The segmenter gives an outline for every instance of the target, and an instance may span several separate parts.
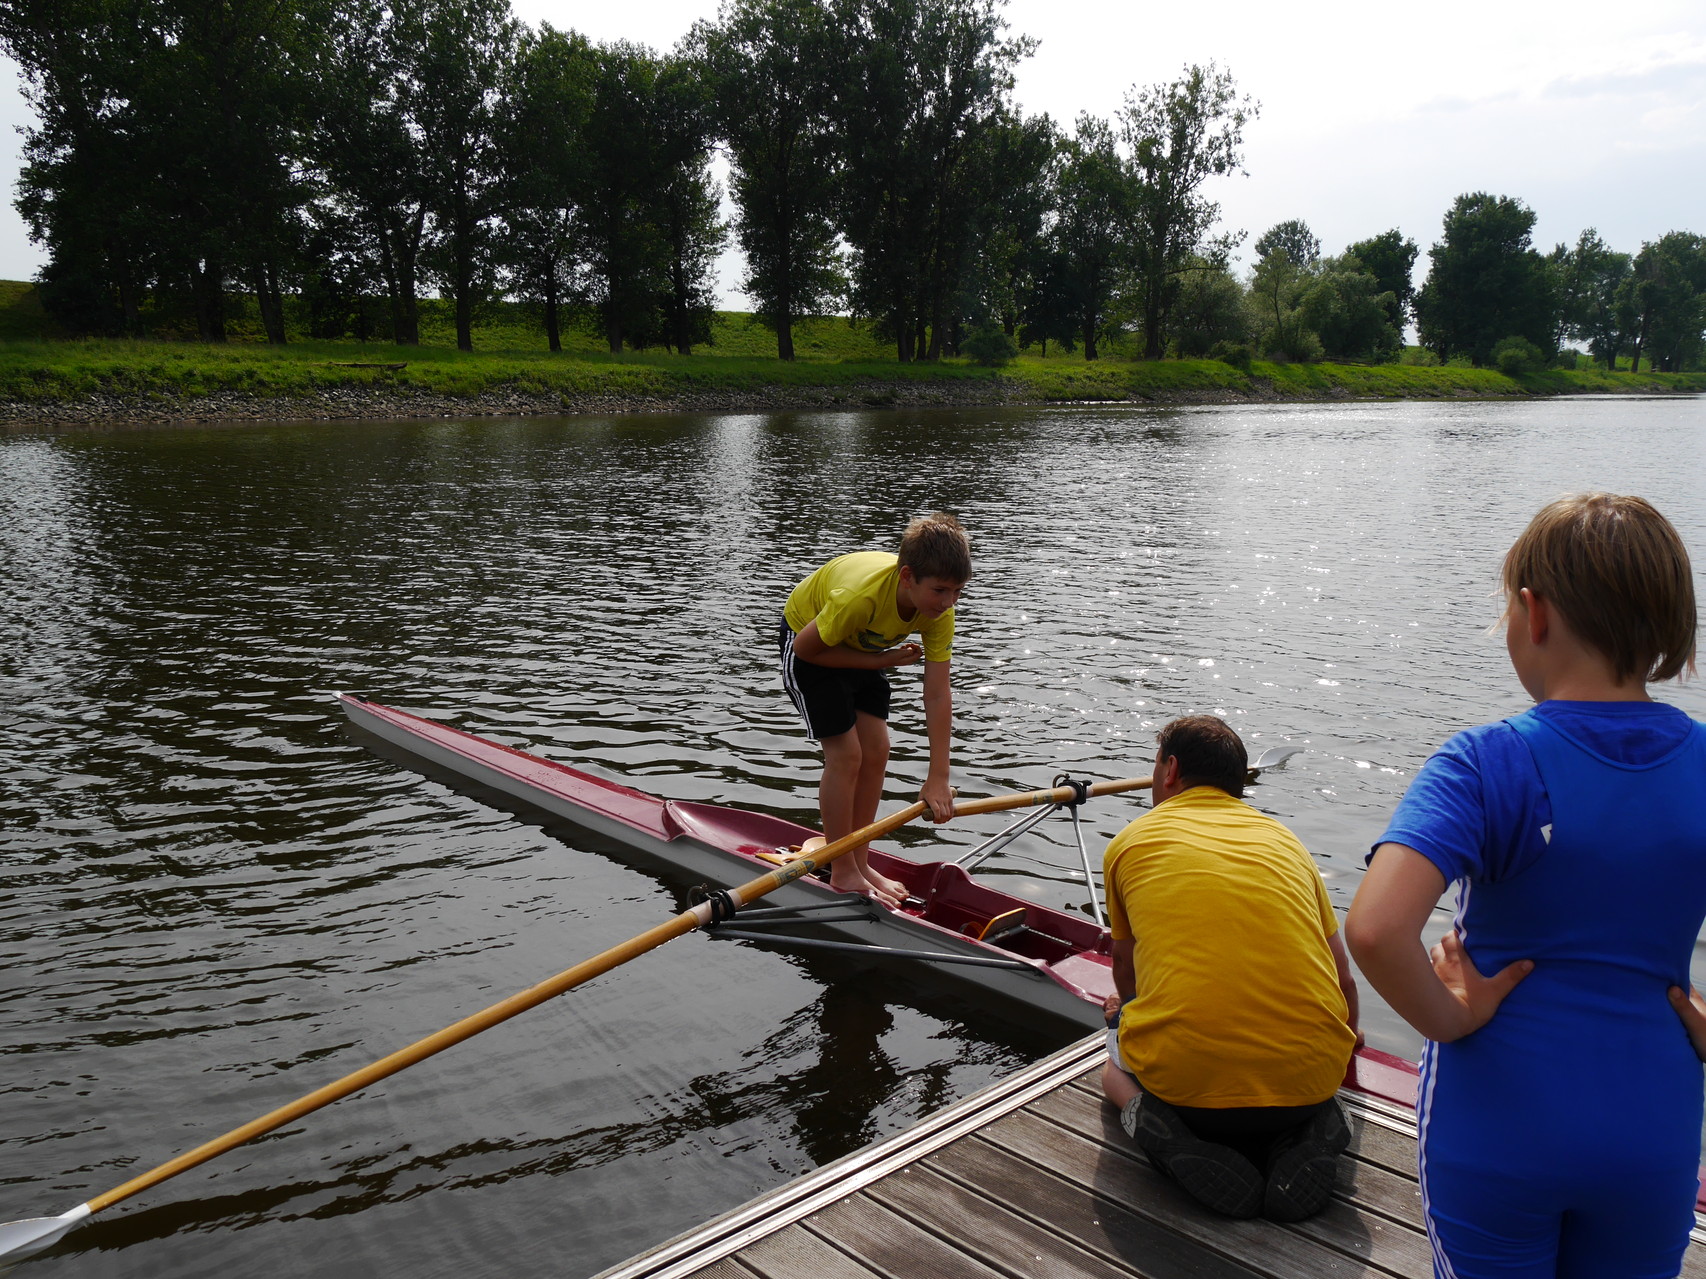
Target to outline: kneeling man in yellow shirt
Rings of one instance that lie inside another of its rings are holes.
[[[1205,1206],[1228,1216],[1297,1221],[1323,1209],[1331,1196],[1336,1159],[1350,1135],[1335,1096],[1358,1038],[1356,985],[1319,872],[1306,849],[1284,825],[1242,802],[1249,758],[1240,737],[1218,717],[1192,716],[1172,721],[1159,732],[1152,807],[1111,841],[1104,862],[1117,998],[1110,1000],[1110,1059],[1103,1075],[1104,1092],[1121,1111],[1122,1126],[1157,1168]]]

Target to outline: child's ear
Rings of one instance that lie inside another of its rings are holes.
[[[1520,590],[1519,595],[1525,615],[1531,644],[1537,645],[1544,643],[1550,628],[1550,608],[1548,602],[1525,587]]]
[[[916,578],[910,565],[902,565],[899,569],[899,581],[909,587],[916,584]]]

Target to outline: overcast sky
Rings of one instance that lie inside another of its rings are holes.
[[[1534,241],[1543,251],[1593,225],[1612,246],[1629,251],[1671,229],[1706,233],[1706,5],[1697,0],[1647,0],[1633,9],[1569,0],[1538,6],[1513,0],[1444,0],[1405,6],[1326,0],[1295,4],[1226,0],[1211,6],[1008,0],[1010,27],[1041,42],[1019,71],[1017,98],[1027,112],[1048,112],[1067,127],[1080,111],[1112,116],[1131,86],[1173,79],[1187,63],[1216,60],[1261,104],[1260,118],[1246,131],[1245,176],[1217,180],[1209,193],[1222,205],[1223,227],[1257,235],[1281,219],[1303,218],[1332,253],[1355,240],[1397,226],[1423,246],[1419,275],[1452,198],[1475,189],[1521,198],[1539,214]],[[624,38],[662,49],[673,45],[697,18],[714,16],[717,0],[646,0],[629,6],[566,0],[513,0],[519,18],[579,30],[598,40]],[[30,278],[43,260],[7,200],[0,222],[0,278]],[[0,77],[0,121],[15,126],[30,122],[10,62]],[[9,188],[19,168],[18,137],[7,128],[0,163]],[[723,298],[738,305],[738,265],[724,262]]]

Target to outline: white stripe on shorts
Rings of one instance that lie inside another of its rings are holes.
[[[817,743],[819,739],[809,715],[805,699],[794,677],[794,646],[796,635],[790,628],[781,650],[781,670],[783,686],[804,722],[807,729],[807,740]]]

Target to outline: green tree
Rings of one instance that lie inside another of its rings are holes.
[[[1173,348],[1180,357],[1202,358],[1218,347],[1247,343],[1251,337],[1251,320],[1244,289],[1235,276],[1224,267],[1199,259],[1192,265],[1196,267],[1181,274],[1178,293],[1170,317]]]
[[[758,317],[776,333],[779,359],[794,360],[793,328],[797,318],[827,313],[846,288],[837,250],[837,232],[831,217],[839,165],[831,119],[834,53],[828,12],[821,0],[729,0],[715,22],[697,25],[690,42],[705,70],[715,106],[717,127],[734,163],[730,190],[738,212],[734,228],[748,267],[742,286],[755,303]]]
[[[44,277],[51,307],[66,304],[91,329],[137,331],[143,293],[188,290],[198,334],[206,341],[225,340],[227,283],[240,278],[255,293],[269,340],[285,340],[282,297],[308,196],[297,165],[311,96],[302,68],[315,60],[330,16],[325,0],[230,0],[215,6],[180,0],[35,0],[0,3],[0,41],[19,62],[40,123],[29,132],[18,205],[53,258]]]
[[[1521,336],[1545,351],[1553,349],[1555,304],[1547,265],[1530,244],[1535,215],[1519,200],[1479,192],[1460,196],[1445,217],[1443,239],[1430,250],[1431,271],[1415,302],[1421,342],[1444,360],[1463,354],[1478,367],[1489,363],[1494,345],[1507,336]]]
[[[324,178],[334,218],[346,212],[349,221],[365,230],[389,299],[391,339],[399,345],[420,344],[418,304],[422,251],[428,215],[428,183],[424,136],[408,112],[413,55],[405,13],[378,0],[345,0],[330,30],[330,48],[318,67],[316,88],[321,108],[308,152]]]
[[[140,333],[140,304],[153,273],[151,221],[138,196],[151,188],[148,164],[136,140],[145,125],[135,110],[135,71],[143,56],[144,34],[139,24],[126,21],[128,8],[109,0],[7,0],[0,4],[0,43],[20,67],[25,100],[36,113],[36,123],[24,132],[24,166],[19,179],[17,207],[30,228],[32,239],[49,253],[40,277],[45,309],[73,333]]]
[[[1347,253],[1344,257],[1325,259],[1297,301],[1297,312],[1302,324],[1317,336],[1324,354],[1331,359],[1385,362],[1395,358],[1402,346],[1401,337],[1390,321],[1394,300],[1389,292],[1380,291],[1380,280],[1355,257]]]
[[[1075,138],[1066,144],[1056,184],[1056,213],[1049,239],[1056,265],[1051,285],[1059,293],[1058,309],[1074,318],[1087,361],[1099,358],[1098,341],[1105,328],[1117,293],[1127,279],[1135,257],[1131,231],[1137,196],[1128,165],[1119,153],[1113,128],[1107,121],[1085,114],[1078,118]]]
[[[1574,248],[1559,244],[1550,257],[1562,334],[1587,341],[1590,355],[1605,362],[1608,369],[1613,369],[1634,320],[1632,309],[1620,294],[1631,268],[1631,256],[1611,250],[1592,228],[1582,231]]]
[[[1282,252],[1299,270],[1311,271],[1320,261],[1320,242],[1303,220],[1291,219],[1277,224],[1264,233],[1254,244],[1253,249],[1258,262],[1274,251]]]
[[[1319,359],[1322,351],[1320,342],[1304,322],[1298,308],[1302,297],[1315,278],[1316,270],[1299,264],[1286,248],[1273,244],[1254,268],[1251,276],[1249,298],[1261,347],[1276,359],[1299,362]]]
[[[1067,352],[1075,350],[1080,318],[1072,307],[1072,288],[1068,278],[1073,269],[1069,256],[1052,244],[1052,236],[1044,240],[1031,257],[1028,284],[1020,303],[1018,339],[1022,349],[1040,343],[1043,356],[1047,357],[1049,341],[1055,341]]]
[[[1700,358],[1706,326],[1706,239],[1687,232],[1669,232],[1653,243],[1645,243],[1635,257],[1621,296],[1633,317],[1631,371],[1638,371],[1644,353],[1657,371],[1677,372]]]
[[[420,133],[427,208],[431,213],[439,277],[453,299],[457,347],[472,350],[472,322],[476,305],[492,294],[498,264],[493,251],[505,177],[500,162],[501,109],[498,89],[512,78],[520,27],[510,13],[508,0],[410,0],[396,5],[403,45],[412,53],[411,73],[402,83],[401,104]]]
[[[681,354],[690,354],[694,342],[709,343],[715,302],[712,284],[714,262],[725,240],[725,228],[719,218],[721,194],[708,169],[714,129],[714,105],[701,62],[678,53],[662,59],[654,85],[654,98],[649,111],[657,179],[650,202],[667,260],[668,285],[661,300],[665,343]]]
[[[499,130],[501,161],[506,187],[502,201],[505,211],[502,250],[509,292],[540,304],[549,351],[561,351],[562,309],[584,291],[579,268],[580,192],[585,184],[587,163],[583,138],[592,109],[597,63],[593,47],[584,37],[543,24],[537,32],[523,30],[503,102],[503,117]]]
[[[644,47],[621,41],[597,46],[598,70],[586,132],[587,166],[579,202],[583,210],[583,238],[589,295],[609,350],[615,354],[632,340],[648,342],[662,332],[657,301],[670,290],[667,247],[655,215],[653,199],[662,176],[655,142],[654,111],[660,59]]]
[[[1136,270],[1147,359],[1159,359],[1165,348],[1165,327],[1181,275],[1196,256],[1222,262],[1233,244],[1230,238],[1211,243],[1209,235],[1220,210],[1201,193],[1206,180],[1239,170],[1243,127],[1257,115],[1258,107],[1249,97],[1238,97],[1232,75],[1210,63],[1207,67],[1191,66],[1174,82],[1129,92],[1120,116],[1120,131],[1131,153],[1139,191],[1136,225],[1138,252]]]
[[[965,301],[960,309],[978,324],[995,323],[1008,338],[1016,336],[1049,249],[1046,232],[1053,206],[1064,147],[1056,125],[1049,116],[1021,117],[1014,114],[987,135],[983,162],[991,177],[992,198],[984,207]]]
[[[1392,294],[1387,310],[1388,321],[1395,332],[1402,336],[1412,317],[1416,290],[1413,280],[1414,266],[1419,253],[1419,246],[1395,228],[1370,238],[1351,244],[1346,251],[1347,256],[1355,257],[1375,278],[1380,294]]]
[[[877,319],[879,329],[896,342],[898,359],[938,358],[959,316],[952,313],[964,295],[985,210],[994,197],[989,135],[1012,118],[1009,104],[1015,64],[1032,50],[1032,41],[1006,38],[997,0],[833,0],[837,67],[835,123],[843,161],[838,200],[840,227],[851,248],[853,309]]]

